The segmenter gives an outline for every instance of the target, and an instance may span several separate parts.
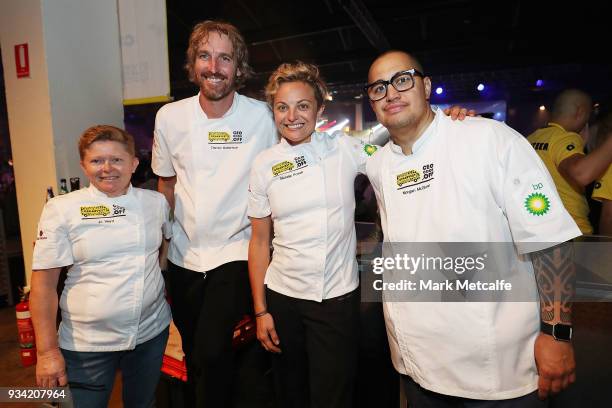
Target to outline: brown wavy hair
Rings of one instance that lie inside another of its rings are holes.
[[[235,78],[236,89],[241,88],[248,79],[252,77],[253,71],[248,62],[248,49],[245,40],[237,28],[232,24],[222,21],[206,20],[195,25],[190,35],[188,48],[186,52],[186,63],[184,67],[187,70],[189,79],[192,83],[196,83],[194,70],[195,60],[199,45],[202,41],[206,41],[211,32],[227,35],[232,44],[234,55],[240,75]]]

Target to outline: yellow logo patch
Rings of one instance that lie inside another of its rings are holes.
[[[83,217],[95,217],[106,216],[110,215],[111,211],[107,206],[100,205],[98,206],[81,206],[80,208],[80,212]]]
[[[294,163],[293,163],[289,161],[284,161],[279,163],[272,166],[272,170],[273,176],[276,176],[282,173],[293,170],[295,167]]]
[[[421,177],[420,173],[416,170],[410,170],[408,171],[400,174],[396,176],[396,181],[398,186],[400,187],[405,184],[417,182]]]
[[[208,138],[209,142],[227,142],[230,140],[230,136],[231,135],[226,132],[209,132],[208,134]]]

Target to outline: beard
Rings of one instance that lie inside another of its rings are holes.
[[[395,117],[385,118],[380,122],[388,129],[395,129],[408,127],[413,126],[417,122],[416,118],[412,115],[405,115],[402,117]]]
[[[217,101],[224,98],[235,90],[235,79],[234,77],[229,80],[225,75],[217,73],[215,74],[204,72],[198,78],[198,84],[201,92],[208,100]],[[206,78],[216,78],[222,80],[215,84],[208,82]]]

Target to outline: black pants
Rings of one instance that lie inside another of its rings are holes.
[[[346,295],[318,302],[288,297],[267,289],[266,294],[268,310],[274,318],[275,326],[280,342],[281,354],[273,354],[272,364],[274,369],[278,407],[287,408],[345,408],[352,408],[357,359],[359,323],[359,295],[357,290]]]
[[[547,401],[543,401],[539,400],[537,390],[524,396],[512,399],[500,400],[476,400],[440,394],[434,392],[423,388],[408,376],[402,375],[402,380],[408,403],[409,408],[544,408],[548,406]]]
[[[186,357],[188,376],[188,394],[184,405],[190,408],[194,407],[218,408],[232,406],[233,384],[235,353],[232,348],[233,329],[238,321],[252,310],[251,295],[246,261],[235,261],[220,266],[206,273],[195,272],[169,263],[168,273],[169,289],[173,319],[181,335],[183,350]]]

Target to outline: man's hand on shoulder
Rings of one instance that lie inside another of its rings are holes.
[[[534,352],[539,377],[538,388],[538,394],[541,399],[544,399],[551,395],[555,395],[575,382],[576,377],[575,372],[575,362],[573,346],[571,342],[561,341],[555,339],[550,335],[544,333],[540,333],[535,341]]]

